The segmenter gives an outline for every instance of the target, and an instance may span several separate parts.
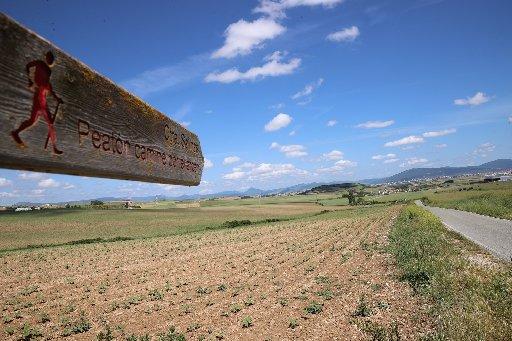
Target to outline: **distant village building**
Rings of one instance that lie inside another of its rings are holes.
[[[30,211],[32,211],[32,208],[30,207],[19,207],[15,209],[15,212]]]

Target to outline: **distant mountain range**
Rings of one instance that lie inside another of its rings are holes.
[[[474,174],[490,172],[495,172],[507,170],[512,170],[512,159],[499,159],[494,161],[488,162],[478,166],[454,167],[426,168],[415,168],[407,170],[386,178],[361,180],[360,183],[369,184],[391,183],[398,182],[403,182],[418,179],[433,178],[445,176],[455,176],[467,174]]]
[[[407,182],[407,181],[446,176],[453,176],[512,170],[512,159],[499,159],[478,166],[456,167],[424,168],[415,168],[404,171],[389,177],[374,179],[368,179],[356,181],[358,183],[371,185],[372,184],[377,184]],[[340,186],[346,186],[351,183],[335,182],[317,182],[300,184],[288,187],[268,190],[263,190],[255,188],[250,188],[244,191],[226,191],[217,193],[200,195],[201,194],[184,195],[173,197],[162,195],[135,197],[129,199],[139,202],[148,202],[158,200],[192,200],[213,198],[235,196],[247,196],[268,195],[283,194],[308,191],[316,187],[327,185],[340,184]],[[110,201],[127,200],[124,198],[108,197],[94,199],[106,202]],[[58,203],[59,204],[82,204],[90,202],[91,199],[78,201]],[[26,203],[18,203],[17,205],[33,206],[41,203]]]

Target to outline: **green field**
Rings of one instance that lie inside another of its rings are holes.
[[[235,199],[218,199],[201,201],[201,207],[224,206],[238,206],[261,205],[277,204],[290,203],[314,203],[318,201],[325,200],[333,198],[333,194],[320,194],[316,195],[312,194],[313,195],[301,195],[279,196],[265,197],[257,198]]]
[[[321,211],[326,208],[312,203],[303,203],[299,204],[289,203],[266,205],[237,205],[237,201],[231,201],[231,205],[194,208],[173,208],[169,202],[151,204],[161,208],[153,208],[128,210],[122,209],[105,210],[93,209],[60,209],[24,212],[17,212],[0,214],[0,250],[23,248],[40,245],[53,245],[99,238],[107,240],[118,238],[144,238],[166,236],[217,228],[228,221],[239,220],[261,221],[269,219],[284,219],[305,217]]]
[[[437,193],[429,192],[424,195],[427,199],[425,203],[434,206],[456,209],[506,219],[512,219],[512,182],[495,182],[497,183],[477,184],[463,186],[447,191]]]
[[[237,199],[232,198],[208,200],[197,202],[158,201],[140,204],[141,208],[132,210],[118,209],[101,210],[97,209],[62,209],[26,212],[6,213],[0,214],[0,232],[2,236],[0,243],[0,250],[16,249],[36,246],[61,244],[80,241],[85,242],[97,239],[105,240],[146,238],[173,235],[222,227],[225,222],[236,220],[264,221],[270,219],[297,219],[325,210],[348,208],[348,199],[341,196],[347,191],[304,195],[274,196],[270,197]],[[368,202],[386,203],[401,202],[408,202],[425,197],[430,205],[464,210],[512,220],[512,183],[471,184],[458,182],[447,186],[412,192],[402,192],[386,195],[366,195],[364,199]],[[375,187],[366,189],[367,193],[377,191]]]
[[[384,203],[389,202],[404,202],[413,201],[421,198],[429,194],[429,193],[433,193],[433,190],[424,190],[426,191],[408,192],[403,192],[386,195],[367,196],[366,199]]]

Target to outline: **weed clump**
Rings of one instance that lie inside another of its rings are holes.
[[[382,325],[371,321],[367,320],[359,325],[360,329],[370,335],[372,340],[377,341],[398,341],[402,340],[398,327],[398,323],[394,322],[388,327]]]
[[[325,299],[326,300],[330,300],[334,297],[334,293],[329,289],[323,289],[325,290],[318,291],[316,294],[321,297]]]
[[[247,316],[243,318],[242,323],[242,328],[248,328],[252,326],[253,326],[253,321],[252,317],[248,316]]]
[[[234,228],[236,227],[250,225],[252,222],[249,220],[231,220],[233,221],[228,221],[224,222],[222,226],[226,228]]]
[[[238,304],[234,304],[230,306],[230,310],[232,313],[236,313],[242,310],[242,307]]]
[[[323,311],[323,304],[313,301],[305,308],[305,312],[309,314],[318,314]]]
[[[293,318],[292,317],[289,321],[288,327],[292,329],[296,329],[294,328],[298,327],[299,323],[297,319]]]
[[[63,334],[64,337],[71,336],[71,335],[84,333],[91,329],[91,325],[90,323],[85,316],[82,312],[78,320],[74,322],[70,322],[66,324]]]
[[[248,307],[249,306],[255,305],[254,304],[254,299],[252,297],[249,297],[244,301],[244,305]]]
[[[163,300],[164,294],[157,289],[152,289],[154,290],[149,291],[148,296],[151,301]]]
[[[36,339],[42,336],[42,334],[37,328],[33,327],[26,323],[22,327],[21,331],[21,335],[20,340],[25,341]]]
[[[184,335],[183,334],[178,332],[174,326],[170,326],[167,331],[168,332],[158,334],[157,336],[157,340],[160,341],[184,341],[186,340]]]
[[[196,290],[197,294],[201,295],[208,294],[212,291],[209,288],[205,287],[198,287]]]
[[[365,299],[364,297],[361,297],[358,305],[353,315],[353,316],[358,317],[367,317],[371,315],[372,313],[372,311],[368,303]]]
[[[110,341],[114,340],[114,337],[112,332],[109,326],[107,325],[104,331],[99,332],[97,335],[97,340],[100,341]]]
[[[50,322],[50,318],[48,314],[45,312],[41,313],[38,317],[38,322],[43,324],[49,322]]]

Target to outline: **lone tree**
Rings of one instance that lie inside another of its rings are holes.
[[[356,203],[354,192],[353,190],[349,190],[348,195],[349,205],[355,205]]]

